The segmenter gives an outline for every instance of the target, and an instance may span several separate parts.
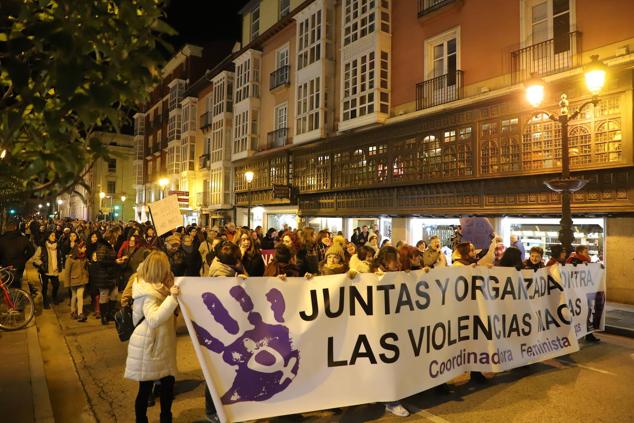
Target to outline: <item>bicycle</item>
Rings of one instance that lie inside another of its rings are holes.
[[[34,317],[34,303],[30,294],[20,288],[9,288],[15,279],[12,267],[0,267],[0,329],[8,331],[14,331],[26,327]]]

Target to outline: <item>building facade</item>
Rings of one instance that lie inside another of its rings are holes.
[[[85,183],[93,189],[89,192],[80,186],[76,186],[76,192],[59,196],[56,200],[57,211],[62,218],[68,217],[86,220],[96,220],[101,211],[102,215],[115,220],[133,220],[135,216],[133,206],[135,193],[133,164],[135,159],[134,140],[132,135],[98,132],[94,134],[107,149],[110,156],[109,160],[97,160],[84,177]]]
[[[137,205],[158,198],[158,175],[169,175],[171,191],[188,191],[192,217],[206,226],[233,220],[244,226],[250,209],[252,226],[274,227],[307,225],[344,232],[348,237],[356,226],[376,224],[383,237],[415,242],[435,234],[448,241],[461,216],[487,216],[506,239],[517,233],[527,246],[540,245],[547,250],[557,242],[561,197],[543,184],[561,173],[561,126],[530,107],[524,98],[525,83],[534,75],[547,81],[544,111],[558,113],[560,95],[566,92],[572,109],[593,98],[583,85],[583,69],[596,54],[608,68],[607,83],[596,106],[586,107],[569,127],[571,167],[574,175],[589,180],[587,186],[572,196],[576,244],[588,244],[594,259],[606,262],[610,300],[634,303],[634,287],[624,276],[632,257],[623,254],[634,235],[634,147],[632,142],[634,29],[629,23],[630,1],[550,0],[252,0],[242,10],[242,39],[224,59],[208,64],[198,78],[181,76],[165,79],[165,90],[138,119],[145,150],[136,152],[138,161],[150,167],[143,172],[137,168]],[[151,138],[164,140],[167,156],[156,144]],[[250,184],[244,176],[247,171],[255,173]],[[164,122],[160,128],[155,122],[160,114]]]
[[[362,224],[377,224],[385,237],[413,242],[435,233],[447,238],[461,216],[488,216],[502,235],[519,234],[527,246],[542,245],[547,251],[557,240],[562,198],[543,184],[561,172],[561,126],[530,107],[524,99],[524,84],[534,75],[547,82],[545,112],[559,113],[559,94],[566,93],[573,110],[592,97],[583,84],[583,69],[595,54],[608,66],[608,78],[597,105],[586,107],[569,127],[571,167],[574,175],[590,181],[585,188],[573,194],[572,204],[575,227],[575,244],[588,244],[592,255],[608,264],[609,298],[634,304],[634,286],[622,276],[628,261],[622,254],[627,239],[634,235],[634,154],[632,141],[634,30],[628,22],[632,4],[625,0],[601,4],[587,0],[434,0],[388,1],[357,0],[292,2],[289,14],[263,30],[264,10],[274,10],[284,2],[252,1],[243,11],[243,53],[262,67],[250,73],[260,78],[259,103],[250,102],[251,119],[244,133],[259,140],[258,147],[233,157],[235,198],[238,224],[245,224],[250,197],[253,223],[278,227],[281,218],[296,218],[298,225],[326,226],[350,235],[352,228]],[[266,77],[287,63],[276,50],[288,44],[289,97],[269,99]],[[288,127],[283,143],[263,144],[265,131]],[[243,176],[248,169],[256,174],[250,185]]]

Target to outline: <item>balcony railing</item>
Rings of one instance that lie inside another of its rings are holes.
[[[544,76],[556,73],[570,69],[580,65],[579,48],[581,33],[577,31],[569,33],[568,36],[558,37],[535,44],[515,51],[511,53],[512,81],[514,84],[519,83],[528,79],[533,75],[540,76]]]
[[[288,85],[290,82],[290,66],[286,65],[281,67],[274,71],[270,75],[270,90],[272,90],[283,85]]]
[[[199,169],[205,169],[209,167],[209,161],[210,163],[209,157],[210,159],[209,154],[204,154],[199,157]]]
[[[459,0],[418,0],[418,17],[422,17],[442,8],[443,7],[455,2]]]
[[[282,147],[286,145],[289,141],[288,134],[288,128],[280,128],[267,134],[267,149]]]
[[[212,123],[212,112],[206,112],[200,116],[200,130],[210,127]]]
[[[458,70],[454,73],[450,73],[416,84],[416,100],[417,110],[419,110],[454,101],[463,98],[463,71]]]

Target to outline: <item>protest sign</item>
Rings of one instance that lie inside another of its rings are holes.
[[[471,242],[478,249],[488,249],[490,245],[494,232],[494,230],[488,218],[482,217],[471,217],[469,218],[461,218],[460,221],[462,237],[462,242]]]
[[[398,400],[446,382],[467,371],[498,372],[574,352],[578,347],[568,296],[558,278],[578,287],[581,276],[575,276],[566,268],[553,275],[552,268],[523,271],[507,268],[470,267],[466,266],[384,274],[360,274],[352,281],[345,275],[315,277],[309,281],[303,278],[248,278],[244,281],[234,278],[177,278],[181,287],[180,304],[195,350],[221,419],[228,421],[241,421],[374,402]],[[597,264],[589,276],[593,281],[602,279],[603,271]],[[580,309],[579,321],[587,322]]]
[[[148,204],[153,222],[158,237],[178,227],[183,225],[183,218],[180,211],[177,195],[171,195],[161,200]]]

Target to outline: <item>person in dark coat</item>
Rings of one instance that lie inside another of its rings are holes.
[[[6,227],[7,232],[0,236],[0,266],[5,267],[12,266],[15,270],[15,279],[12,287],[21,288],[22,277],[27,261],[34,254],[35,250],[33,245],[26,236],[22,235],[17,229],[16,222],[10,221]]]
[[[530,249],[529,254],[529,258],[523,262],[523,269],[531,269],[536,271],[541,268],[545,267],[542,259],[543,257],[543,248],[535,246]]]
[[[289,277],[295,277],[299,276],[299,271],[295,264],[295,256],[293,250],[282,244],[275,248],[275,253],[274,257],[265,268],[264,276],[277,276],[282,278]]]
[[[57,237],[55,232],[49,232],[44,242],[36,251],[33,261],[34,266],[39,270],[40,278],[42,285],[42,291],[44,308],[50,308],[47,296],[48,284],[52,283],[52,296],[53,304],[57,304],[59,300],[57,296],[60,284],[59,279],[59,275],[63,269],[63,256],[61,251],[61,247],[57,241]]]
[[[268,250],[276,248],[275,247],[275,241],[277,237],[277,230],[273,228],[270,228],[267,232],[265,236],[263,238],[261,243],[262,247],[260,247],[264,250]]]
[[[147,256],[149,252],[142,244],[141,246],[142,238],[132,232],[129,239],[124,243],[118,252],[116,262],[121,267],[121,275],[119,287],[119,291],[123,291],[130,277],[136,272],[139,265]]]
[[[182,244],[181,248],[183,253],[184,267],[184,276],[200,276],[200,272],[202,267],[202,258],[196,246],[196,239],[191,235],[184,235],[182,238]],[[195,232],[193,229],[190,233]]]
[[[96,248],[92,253],[89,263],[89,278],[94,287],[99,290],[99,301],[101,324],[106,325],[108,321],[113,319],[114,309],[116,304],[118,291],[116,284],[118,271],[116,263],[116,255],[114,249],[114,245],[116,242],[116,235],[110,232],[105,237],[106,241],[98,243]]]
[[[241,259],[244,270],[248,276],[263,276],[265,268],[264,261],[259,249],[255,244],[252,237],[247,233],[242,233],[239,246],[241,254]]]
[[[182,248],[182,242],[180,236],[176,234],[171,235],[165,239],[165,251],[169,259],[172,271],[175,277],[181,276],[185,276],[187,268],[187,264],[185,261],[185,253]]]

